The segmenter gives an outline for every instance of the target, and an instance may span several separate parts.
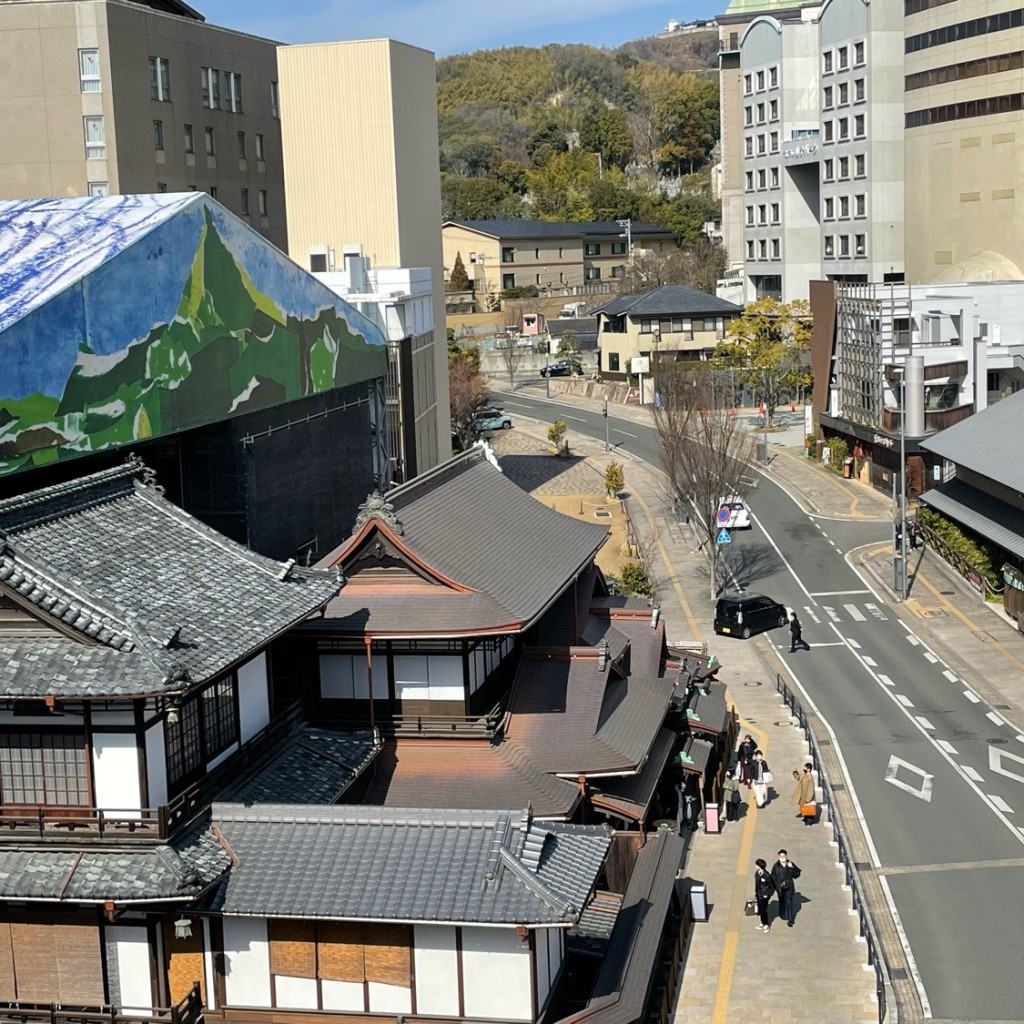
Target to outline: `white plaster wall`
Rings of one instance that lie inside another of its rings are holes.
[[[406,699],[421,700],[429,699],[429,676],[427,666],[427,659],[425,655],[395,655],[393,659],[396,698],[400,700]]]
[[[396,986],[373,982],[369,982],[367,986],[369,995],[369,1007],[371,1012],[404,1013],[410,1013],[412,1008],[411,991],[409,987]]]
[[[429,660],[428,668],[429,674],[429,691],[431,700],[459,701],[464,699],[465,693],[463,679],[463,668],[461,656],[432,656]]]
[[[240,667],[237,672],[241,742],[244,743],[268,724],[270,719],[269,698],[267,683],[267,674],[266,653],[261,653]]]
[[[530,943],[521,942],[513,928],[463,928],[462,933],[462,953],[464,1010],[467,1017],[498,1017],[508,1020],[533,1021]]]
[[[365,1000],[364,987],[361,982],[345,982],[330,980],[321,980],[323,1009],[337,1011],[356,1011],[363,1012],[365,1008]]]
[[[276,1006],[283,1009],[318,1009],[318,1002],[317,983],[315,978],[304,978],[275,975],[275,984]]]
[[[215,976],[214,958],[209,918],[203,917],[202,921],[204,960],[204,969],[206,988],[206,1008],[210,1010],[218,1009]]]
[[[127,1011],[150,1017],[154,1004],[151,977],[150,952],[147,929],[143,926],[116,925],[106,927],[107,935],[115,940],[121,1005]]]
[[[414,925],[414,971],[416,983],[417,1013],[457,1016],[459,1008],[458,983],[458,954],[455,927],[428,925]]]
[[[95,782],[94,800],[98,808],[121,812],[131,811],[130,817],[140,817],[141,799],[139,769],[139,757],[134,734],[93,732],[92,754]]]
[[[145,732],[145,742],[148,784],[148,803],[150,807],[158,807],[167,803],[168,792],[163,718],[159,720]]]
[[[236,918],[224,917],[223,921],[225,964],[225,995],[226,1005],[271,1008],[269,948],[265,919]]]

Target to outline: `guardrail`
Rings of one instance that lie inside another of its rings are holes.
[[[194,983],[191,989],[182,1000],[173,1006],[130,1010],[111,1005],[95,1006],[79,1006],[55,1003],[15,1002],[0,1002],[0,1021],[15,1024],[154,1024],[198,1024],[203,1018],[203,1005],[199,983]]]
[[[861,883],[854,866],[849,843],[836,808],[833,791],[822,760],[817,742],[810,728],[807,715],[798,697],[776,672],[776,689],[803,730],[811,752],[810,756],[822,790],[823,802],[828,805],[833,837],[851,894],[851,907],[858,914],[859,934],[866,943],[868,964],[874,968],[879,1022],[890,1021],[894,1024],[898,1023],[898,1009],[893,995],[888,966],[881,951],[881,946],[867,907]]]

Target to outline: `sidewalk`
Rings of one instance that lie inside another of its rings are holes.
[[[706,639],[724,664],[720,675],[741,718],[741,735],[750,731],[760,744],[776,776],[775,797],[763,811],[746,802],[740,822],[724,825],[721,835],[695,834],[685,866],[686,875],[707,883],[710,921],[693,926],[676,1015],[679,1024],[757,1020],[767,1022],[878,1021],[874,971],[866,964],[866,946],[857,936],[857,924],[827,824],[805,829],[790,802],[790,771],[803,763],[807,750],[804,739],[775,690],[774,657],[766,641],[728,642],[713,636],[706,561],[697,553],[691,528],[677,523],[663,475],[626,452],[604,452],[602,443],[572,434],[573,449],[598,474],[611,459],[624,463],[628,504],[636,527],[654,540],[654,574],[670,644]],[[927,550],[912,553],[909,599],[902,603],[892,591],[892,546],[877,544],[851,552],[850,559],[884,601],[966,682],[1010,719],[1024,726],[1024,639],[1000,612],[987,607],[970,587]],[[856,482],[845,480],[806,459],[800,437],[770,440],[771,464],[766,471],[811,514],[848,519],[891,519],[890,498]],[[803,898],[793,930],[774,924],[770,934],[759,933],[743,914],[743,903],[751,896],[753,859],[761,856],[770,864],[782,846],[804,871],[798,887]],[[517,431],[543,441],[548,424],[516,417]],[[620,406],[608,412],[622,419],[650,423],[649,409]],[[893,933],[886,906],[871,906],[883,931]],[[573,399],[583,406],[600,408],[600,403]],[[839,778],[835,767],[829,766],[833,783]],[[917,1016],[907,1005],[907,1020]]]

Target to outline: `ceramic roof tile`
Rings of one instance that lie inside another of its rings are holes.
[[[743,311],[740,306],[688,286],[668,284],[643,294],[624,295],[613,299],[597,310],[608,316],[644,317],[699,314],[706,313],[738,314]]]

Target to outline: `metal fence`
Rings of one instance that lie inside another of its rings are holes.
[[[867,907],[861,883],[856,870],[849,843],[836,807],[833,791],[815,737],[810,728],[807,715],[798,697],[776,672],[776,688],[803,731],[809,746],[811,759],[822,791],[823,803],[828,806],[833,838],[851,895],[851,906],[858,916],[859,934],[866,943],[867,963],[874,968],[879,1022],[889,1021],[898,1024],[898,1010],[892,991],[888,967],[884,960],[879,941]]]

